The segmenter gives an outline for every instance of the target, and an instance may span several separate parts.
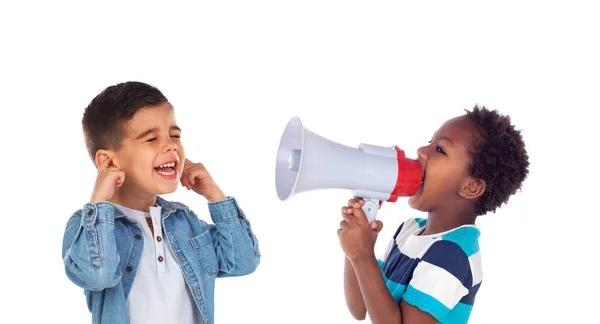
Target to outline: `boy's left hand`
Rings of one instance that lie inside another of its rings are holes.
[[[226,196],[218,186],[202,163],[194,163],[186,158],[182,175],[180,180],[182,185],[188,189],[193,191],[205,197],[210,202],[218,201],[226,199]]]
[[[340,229],[338,229],[338,235],[342,247],[346,256],[351,262],[361,258],[374,256],[374,248],[377,236],[384,224],[380,221],[376,220],[369,224],[367,217],[361,207],[365,202],[359,198],[350,199],[347,206],[342,207],[342,216],[344,219],[340,224]]]

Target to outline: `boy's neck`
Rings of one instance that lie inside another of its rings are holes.
[[[429,212],[425,227],[421,235],[427,235],[445,232],[464,225],[474,225],[477,217],[475,211],[471,208],[462,209],[460,208],[451,208],[447,210],[438,209]]]
[[[113,196],[111,202],[122,206],[130,209],[137,210],[145,212],[149,212],[149,208],[156,205],[156,201],[157,195],[139,194],[133,194],[130,192],[125,193],[123,190],[117,190]]]

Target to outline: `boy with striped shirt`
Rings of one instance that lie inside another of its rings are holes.
[[[429,213],[427,218],[412,218],[403,222],[396,231],[384,254],[376,259],[374,248],[377,236],[383,225],[380,221],[368,222],[361,208],[365,201],[354,197],[342,209],[343,220],[338,231],[341,245],[346,255],[344,275],[345,296],[349,310],[356,319],[363,320],[368,312],[373,323],[467,323],[482,281],[482,268],[478,240],[480,232],[475,223],[477,217],[496,210],[518,191],[528,174],[528,156],[521,134],[511,124],[510,118],[476,105],[473,110],[446,122],[435,134],[429,145],[419,148],[418,153],[423,172],[423,180],[420,188],[409,200],[409,205],[416,210]]]

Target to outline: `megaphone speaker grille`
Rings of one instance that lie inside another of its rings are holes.
[[[283,201],[287,200],[294,191],[297,179],[302,163],[302,151],[304,139],[304,128],[299,118],[293,117],[288,123],[281,138],[278,151],[276,165],[276,189],[279,199]]]

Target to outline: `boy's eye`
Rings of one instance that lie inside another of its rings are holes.
[[[155,137],[153,138],[151,138],[146,141],[148,142],[152,142],[158,138]]]
[[[446,155],[445,151],[439,146],[438,147],[437,145],[436,150],[438,153]]]
[[[182,137],[180,136],[182,135],[171,135],[171,137],[178,138]]]

